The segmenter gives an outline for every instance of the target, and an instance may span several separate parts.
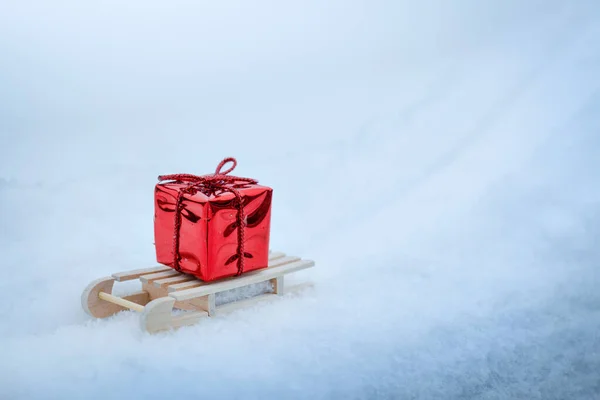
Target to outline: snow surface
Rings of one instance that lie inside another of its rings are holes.
[[[63,0],[51,2],[2,2],[0,16],[0,266],[0,399],[326,398],[471,399],[600,399],[600,7],[596,1],[507,1],[492,3],[472,0],[283,2],[273,0],[210,2],[175,1],[83,2]],[[208,174],[226,155],[239,158],[238,175],[255,177],[274,188],[272,248],[316,260],[317,267],[296,275],[316,282],[316,289],[173,332],[150,336],[139,331],[136,314],[123,313],[106,320],[91,320],[80,307],[80,293],[91,280],[120,271],[154,264],[152,192],[158,174],[180,172]]]

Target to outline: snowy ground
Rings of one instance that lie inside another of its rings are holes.
[[[0,399],[308,398],[495,399],[600,399],[600,8],[595,1],[506,1],[493,5],[473,0],[409,2],[405,1],[205,2],[63,2],[4,2],[0,8],[0,268]],[[317,268],[297,274],[316,283],[315,290],[174,332],[152,336],[139,332],[136,315],[127,312],[105,320],[90,320],[80,307],[79,294],[90,281],[114,272],[154,264],[152,192],[157,175],[172,172],[209,173],[226,155],[239,158],[236,174],[255,177],[274,188],[272,248],[316,260]]]

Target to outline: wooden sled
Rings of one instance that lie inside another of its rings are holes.
[[[268,268],[249,272],[238,277],[234,277],[212,282],[204,282],[191,275],[180,273],[166,266],[116,273],[109,277],[102,278],[91,282],[82,294],[82,307],[90,315],[97,318],[105,318],[127,309],[141,313],[140,325],[142,330],[152,333],[194,324],[203,318],[233,311],[274,296],[280,296],[284,294],[284,275],[315,266],[314,262],[278,252],[270,252]],[[273,286],[274,293],[267,293],[217,306],[215,300],[216,294],[250,285],[256,284],[270,280]],[[122,297],[112,295],[114,281],[122,282],[138,279],[142,282],[142,290]],[[310,282],[285,288],[286,293],[311,286]],[[180,315],[173,315],[173,309],[188,310]]]

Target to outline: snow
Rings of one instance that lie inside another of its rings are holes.
[[[564,2],[388,1],[223,2],[151,1],[80,3],[66,0],[54,2],[5,3],[0,18],[0,243],[3,278],[0,282],[0,399],[260,398],[589,399],[599,397],[600,339],[600,211],[600,7],[593,1]],[[274,188],[272,248],[315,260],[317,266],[290,279],[315,281],[314,289],[172,332],[150,335],[140,332],[137,315],[125,312],[104,320],[91,320],[80,307],[80,293],[90,281],[114,272],[154,265],[152,192],[159,173],[209,173],[224,156],[238,157],[236,174],[253,177]]]

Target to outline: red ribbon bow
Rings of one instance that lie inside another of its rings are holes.
[[[179,191],[176,203],[175,215],[173,252],[174,256],[174,267],[177,271],[181,271],[181,256],[179,252],[180,233],[182,218],[183,202],[184,194],[194,194],[200,191],[205,192],[214,192],[216,189],[233,193],[237,201],[237,216],[236,214],[238,243],[237,252],[237,264],[238,270],[236,275],[240,275],[243,271],[245,255],[244,250],[246,219],[244,211],[242,197],[240,193],[233,185],[237,182],[243,182],[256,185],[259,181],[249,178],[239,177],[228,175],[237,165],[236,158],[230,157],[221,161],[217,167],[213,175],[198,176],[190,174],[182,174],[162,175],[158,177],[159,182],[167,180],[177,181],[179,183],[187,183],[188,186]],[[224,172],[220,170],[229,162],[234,164]]]

